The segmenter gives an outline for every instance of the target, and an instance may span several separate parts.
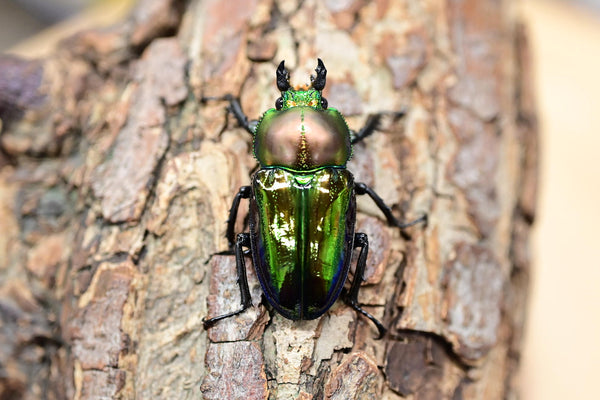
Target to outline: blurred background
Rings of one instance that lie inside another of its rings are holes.
[[[96,26],[108,26],[125,17],[135,0],[0,0],[0,52],[9,52],[31,57],[39,57],[51,52],[56,42],[62,38],[76,32]]]
[[[567,399],[582,400],[600,399],[600,241],[600,101],[600,1],[576,1],[523,0],[521,6],[527,24],[534,63],[534,73],[541,133],[541,163],[540,190],[534,247],[534,272],[529,305],[529,315],[522,372],[523,398],[527,400]]]
[[[541,132],[541,169],[538,214],[533,245],[534,275],[530,294],[528,323],[521,378],[523,400],[553,399],[600,400],[600,102],[597,98],[600,94],[600,0],[517,0],[517,5],[528,29],[534,65],[534,73]],[[134,0],[0,0],[0,51],[8,51],[27,56],[39,56],[51,51],[57,39],[86,27],[107,25],[122,18]]]

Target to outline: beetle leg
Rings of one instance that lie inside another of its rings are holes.
[[[383,115],[390,114],[394,116],[394,118],[399,118],[406,114],[402,111],[398,112],[382,112],[374,114],[369,115],[366,122],[361,129],[357,132],[351,131],[351,143],[355,144],[361,141],[372,134],[378,129],[381,119]]]
[[[229,211],[229,215],[227,221],[227,225],[226,236],[228,243],[228,250],[212,253],[209,257],[205,262],[205,265],[209,263],[213,256],[218,255],[235,255],[234,246],[235,246],[234,237],[235,233],[234,230],[240,203],[241,198],[250,198],[251,194],[251,186],[242,186],[237,193],[232,201],[232,205]],[[244,251],[244,255],[250,254],[250,250]]]
[[[355,190],[357,195],[362,195],[366,194],[374,201],[378,208],[382,211],[386,218],[389,225],[403,229],[412,226],[421,222],[427,223],[427,215],[424,215],[412,221],[406,223],[402,223],[397,220],[393,214],[389,206],[387,206],[381,197],[374,191],[364,183],[355,183]]]
[[[203,325],[206,330],[220,320],[234,316],[243,312],[252,305],[252,301],[247,279],[246,267],[244,257],[244,252],[242,247],[250,247],[250,235],[247,233],[241,233],[237,235],[237,239],[235,245],[236,266],[237,274],[237,279],[240,290],[242,308],[236,311],[208,319],[203,319]]]
[[[358,142],[371,135],[377,128],[379,124],[382,114],[371,114],[368,118],[363,127],[357,132],[352,131],[353,135],[352,136],[351,143],[354,144]]]
[[[237,193],[232,201],[232,205],[229,211],[229,215],[227,221],[227,226],[226,237],[228,241],[228,246],[231,251],[235,245],[234,238],[234,230],[238,212],[241,198],[247,199],[251,197],[251,186],[242,186]]]
[[[361,249],[359,254],[353,281],[349,292],[345,298],[345,302],[358,312],[360,313],[372,321],[376,326],[379,332],[379,335],[377,339],[381,339],[386,333],[386,328],[373,316],[361,307],[358,302],[358,294],[361,284],[364,279],[364,274],[366,266],[366,261],[368,253],[368,236],[364,233],[355,233],[354,248],[359,248]]]
[[[258,122],[257,120],[249,120],[245,114],[238,99],[231,94],[227,94],[220,97],[203,97],[201,101],[214,100],[225,100],[229,102],[229,104],[227,107],[228,112],[231,112],[234,116],[239,125],[252,135],[254,135],[254,131],[256,126]]]
[[[248,117],[245,114],[238,99],[230,95],[226,95],[225,99],[229,101],[228,111],[232,113],[236,119],[239,125],[252,135],[254,135],[254,131],[257,123],[257,121],[253,120],[249,121]]]

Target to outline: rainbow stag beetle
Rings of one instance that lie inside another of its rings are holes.
[[[243,186],[235,196],[229,214],[226,236],[230,250],[218,254],[235,254],[242,306],[239,310],[204,320],[204,327],[208,328],[218,321],[238,314],[251,306],[251,297],[247,281],[243,248],[249,248],[257,275],[267,300],[278,313],[291,320],[316,319],[326,312],[341,294],[350,269],[352,249],[360,248],[353,282],[349,290],[342,296],[346,303],[372,321],[379,331],[379,339],[387,332],[382,324],[359,305],[357,298],[365,269],[368,250],[367,234],[355,232],[356,206],[355,196],[367,194],[385,215],[388,225],[402,229],[426,220],[426,215],[408,223],[401,223],[395,218],[390,209],[374,191],[363,183],[354,182],[353,176],[345,167],[352,153],[352,145],[371,135],[377,126],[382,114],[372,115],[363,128],[356,133],[350,131],[343,116],[334,108],[330,108],[322,94],[326,81],[326,68],[319,58],[315,77],[311,77],[311,85],[296,89],[290,86],[288,73],[282,60],[276,71],[277,86],[282,95],[275,102],[276,108],[267,110],[258,122],[249,122],[237,100],[230,96],[226,97],[230,102],[229,109],[238,121],[254,138],[254,154],[259,163],[259,168],[252,177],[252,186]],[[240,201],[243,198],[250,200],[249,233],[233,234]]]

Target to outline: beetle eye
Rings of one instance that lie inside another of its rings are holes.
[[[283,106],[283,99],[284,98],[280,97],[276,100],[275,105],[276,109],[280,111]]]
[[[323,109],[327,109],[328,105],[328,101],[324,98],[321,98],[321,106]]]

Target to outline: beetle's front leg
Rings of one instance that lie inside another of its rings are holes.
[[[361,129],[357,132],[351,131],[351,143],[355,144],[361,141],[375,132],[378,129],[382,116],[391,114],[395,118],[400,118],[406,114],[402,111],[397,112],[382,112],[374,114],[369,115],[366,122]]]
[[[364,274],[366,267],[366,261],[368,253],[368,236],[364,233],[355,233],[354,248],[359,248],[361,249],[359,254],[353,281],[350,290],[344,300],[349,305],[358,312],[371,320],[376,326],[379,332],[377,339],[381,339],[386,334],[386,328],[373,316],[362,308],[358,302],[358,294],[361,284],[364,279]]]
[[[236,311],[208,319],[203,319],[203,325],[206,330],[220,320],[234,316],[243,312],[252,305],[252,301],[247,278],[243,247],[250,248],[250,237],[249,233],[241,233],[237,235],[237,239],[235,245],[236,269],[237,273],[237,279],[240,290],[242,308]]]
[[[225,99],[229,101],[228,111],[232,113],[236,119],[239,125],[245,129],[249,133],[253,136],[258,121],[254,120],[249,120],[245,114],[238,99],[230,95],[226,95]]]
[[[362,195],[366,194],[374,201],[377,206],[384,214],[389,225],[403,229],[412,226],[421,222],[427,223],[427,214],[412,221],[405,223],[399,222],[393,214],[390,207],[386,205],[383,200],[380,196],[364,183],[355,183],[355,191],[357,195]]]
[[[233,114],[235,118],[239,125],[252,135],[254,135],[254,131],[258,122],[257,120],[249,120],[245,114],[242,108],[241,104],[237,98],[230,94],[227,94],[221,97],[206,97],[202,98],[202,101],[213,100],[225,100],[229,102],[229,104],[226,109]]]

